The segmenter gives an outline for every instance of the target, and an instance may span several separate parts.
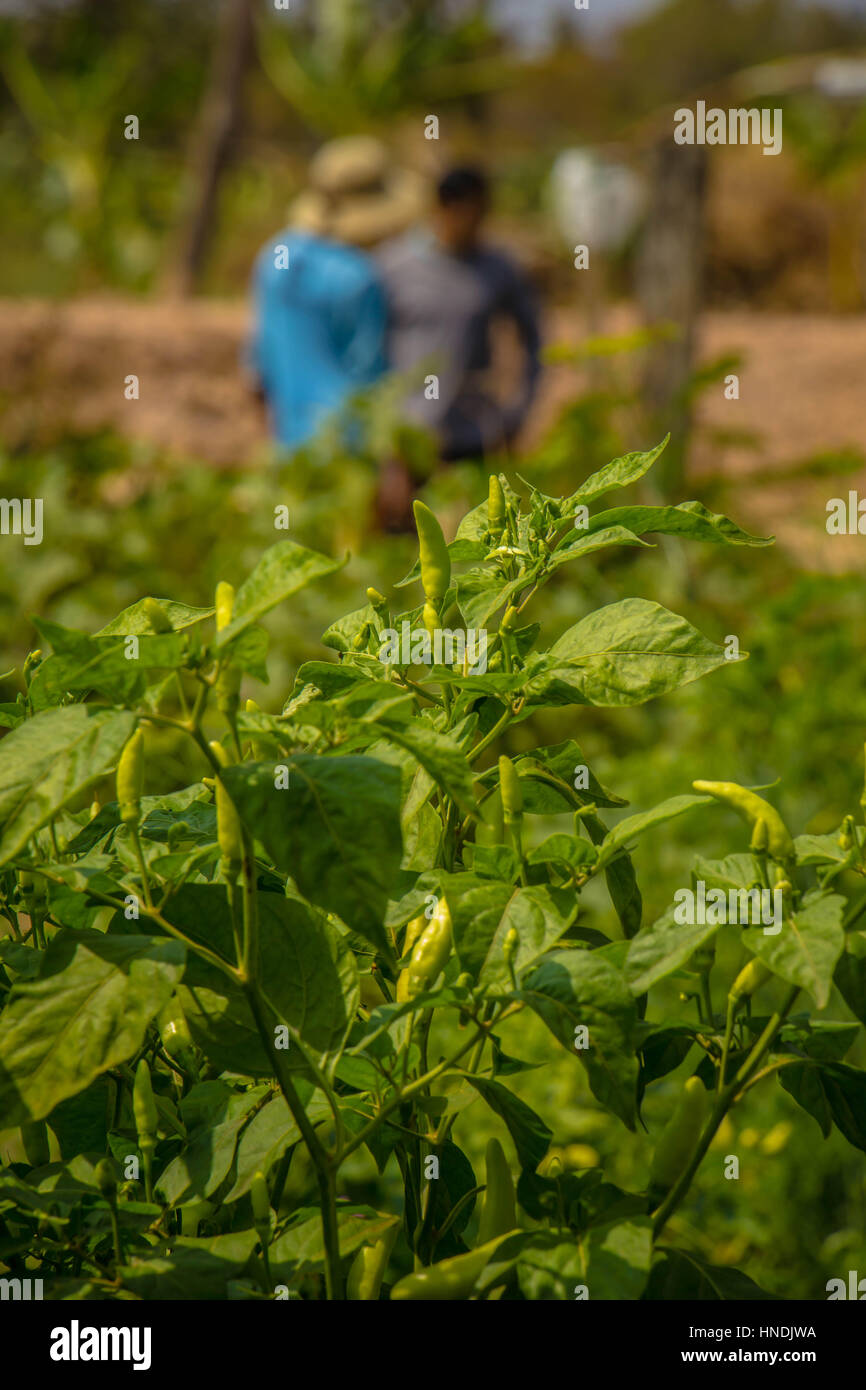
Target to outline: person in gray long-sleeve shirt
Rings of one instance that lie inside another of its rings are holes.
[[[381,247],[376,257],[389,304],[386,349],[391,369],[401,373],[422,367],[438,379],[438,390],[423,387],[408,398],[405,407],[409,420],[435,430],[443,461],[482,457],[512,440],[521,427],[534,395],[540,371],[541,337],[533,294],[524,273],[507,255],[482,241],[482,227],[490,205],[489,185],[483,173],[469,166],[454,169],[440,180],[431,231],[417,231]],[[498,317],[510,318],[516,326],[524,355],[522,381],[516,397],[504,405],[486,389],[483,375],[491,366],[490,324]]]

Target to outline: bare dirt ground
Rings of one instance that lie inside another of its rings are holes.
[[[184,457],[202,458],[218,467],[254,464],[268,442],[263,418],[249,393],[240,365],[248,311],[242,302],[189,301],[181,304],[102,298],[59,303],[14,300],[0,301],[0,389],[3,408],[0,436],[13,445],[46,443],[62,428],[85,432],[106,426]],[[824,527],[824,502],[866,481],[850,475],[794,484],[784,475],[793,463],[843,448],[866,451],[866,316],[834,317],[805,314],[711,312],[703,319],[700,352],[704,361],[732,352],[742,356],[739,400],[726,400],[721,383],[702,396],[697,415],[703,441],[692,458],[696,473],[721,472],[742,484],[740,516],[797,550],[804,562],[832,569],[861,565],[862,537],[827,537]],[[549,368],[527,435],[536,439],[576,388],[573,368]],[[548,314],[548,339],[576,343],[581,337],[581,319],[568,309]],[[635,326],[632,311],[624,306],[610,311],[603,330],[616,333]],[[132,375],[139,377],[139,400],[125,399],[125,380]]]

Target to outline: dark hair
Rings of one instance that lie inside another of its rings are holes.
[[[476,166],[467,165],[454,167],[441,177],[437,186],[437,198],[440,206],[445,207],[455,204],[471,202],[486,203],[490,196],[490,187],[488,179],[484,172]]]

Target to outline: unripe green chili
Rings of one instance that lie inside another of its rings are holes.
[[[403,1300],[454,1301],[468,1298],[481,1274],[504,1237],[499,1236],[473,1251],[447,1259],[437,1264],[404,1277],[391,1289],[391,1300]]]
[[[518,989],[514,963],[520,942],[519,935],[516,928],[511,927],[506,935],[503,945],[503,957],[511,978],[513,988]]]
[[[125,746],[119,760],[116,775],[116,788],[121,820],[126,825],[137,827],[140,820],[140,800],[143,788],[144,766],[144,735],[141,729],[137,728]]]
[[[773,973],[758,957],[753,957],[741,970],[732,985],[728,997],[730,1003],[735,1004],[743,999],[749,998],[760,988],[773,977]]]
[[[227,879],[237,878],[243,859],[243,841],[241,823],[233,803],[221,779],[217,777],[215,785],[215,794],[217,818],[217,833],[224,873]],[[230,766],[230,760],[226,751],[218,742],[213,741],[208,745],[221,767]]]
[[[760,854],[765,854],[769,852],[769,831],[766,820],[763,816],[759,816],[754,822],[750,845],[750,849],[753,853]]]
[[[271,1212],[268,1188],[265,1176],[260,1172],[256,1172],[253,1176],[250,1189],[254,1223],[257,1229],[261,1228],[269,1232]]]
[[[410,953],[418,939],[429,924],[427,919],[423,914],[411,920],[407,926],[403,946],[403,953],[404,957]],[[397,983],[396,996],[397,1002],[406,1002],[409,998],[409,970],[408,966],[400,972]]]
[[[521,820],[523,811],[523,795],[519,777],[514,765],[508,757],[504,755],[499,758],[499,782],[505,823]]]
[[[117,1182],[113,1164],[108,1158],[104,1158],[99,1161],[94,1171],[94,1179],[101,1194],[110,1205],[114,1206],[117,1199]]]
[[[683,1171],[695,1148],[706,1120],[710,1105],[708,1093],[698,1077],[692,1076],[686,1082],[675,1110],[657,1145],[651,1162],[650,1177],[651,1185],[668,1188],[672,1187]]]
[[[476,845],[495,846],[503,844],[505,839],[504,828],[504,817],[501,793],[498,785],[485,799],[480,806],[481,818],[475,823],[475,841]]]
[[[418,939],[413,951],[408,970],[408,997],[412,998],[433,985],[447,962],[452,950],[452,918],[447,904],[443,896],[439,901],[431,919]]]
[[[362,1246],[355,1257],[348,1276],[347,1287],[347,1298],[353,1301],[378,1301],[382,1282],[387,1269],[391,1253],[399,1228],[395,1222],[375,1244]]]
[[[387,1002],[386,998],[375,975],[371,973],[360,975],[360,993],[361,1005],[366,1009],[371,1010],[382,1004]]]
[[[499,625],[499,631],[508,635],[517,628],[519,620],[519,612],[513,605],[509,604],[504,613]]]
[[[147,1061],[143,1058],[139,1061],[136,1071],[133,1089],[133,1111],[140,1147],[154,1147],[158,1131],[158,1114],[152,1087],[150,1071]]]
[[[146,597],[143,601],[143,610],[153,631],[158,634],[169,633],[173,631],[172,624],[167,612],[159,601],[152,597]]]
[[[491,534],[500,534],[504,526],[506,515],[506,506],[504,493],[499,476],[491,473],[489,480],[488,507],[488,528]]]
[[[192,1075],[194,1080],[198,1080],[198,1068],[195,1057],[193,1041],[185,1015],[176,1000],[172,1000],[159,1015],[158,1024],[161,1040],[166,1053],[173,1060],[177,1062],[184,1071]]]
[[[229,626],[232,620],[235,595],[234,586],[224,581],[218,581],[215,592],[215,614],[217,631],[219,632]]]
[[[150,1070],[145,1059],[141,1059],[136,1070],[133,1088],[133,1112],[139,1144],[144,1164],[146,1198],[149,1203],[153,1198],[152,1163],[158,1131],[158,1115],[151,1082]]]
[[[427,600],[436,606],[437,612],[446,595],[450,584],[451,564],[447,546],[440,524],[430,509],[417,498],[413,504],[413,508],[419,541],[419,550],[422,586]]]
[[[782,818],[772,805],[750,790],[732,782],[695,781],[692,785],[695,791],[708,794],[734,807],[755,827],[759,820],[766,822],[767,848],[773,858],[782,861],[794,859],[794,848],[791,836]]]
[[[495,1238],[515,1229],[516,1225],[515,1190],[513,1179],[503,1148],[498,1139],[492,1137],[488,1142],[486,1152],[486,1189],[478,1233],[478,1245],[483,1246]]]
[[[437,608],[434,603],[428,600],[425,604],[423,609],[422,618],[423,623],[431,638],[435,636],[435,633],[439,625],[439,614]]]
[[[21,1135],[25,1156],[32,1168],[40,1168],[50,1163],[50,1148],[47,1127],[43,1121],[25,1123],[21,1127]]]

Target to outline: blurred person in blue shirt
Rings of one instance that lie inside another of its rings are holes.
[[[384,146],[372,137],[357,136],[331,142],[318,151],[310,166],[309,185],[292,206],[289,226],[262,247],[252,276],[255,326],[246,360],[255,388],[266,403],[274,436],[286,449],[295,450],[311,440],[325,420],[339,412],[353,395],[380,378],[386,370],[385,341],[388,309],[379,271],[365,251],[402,233],[417,220],[423,208],[423,183],[415,174],[394,167]]]

